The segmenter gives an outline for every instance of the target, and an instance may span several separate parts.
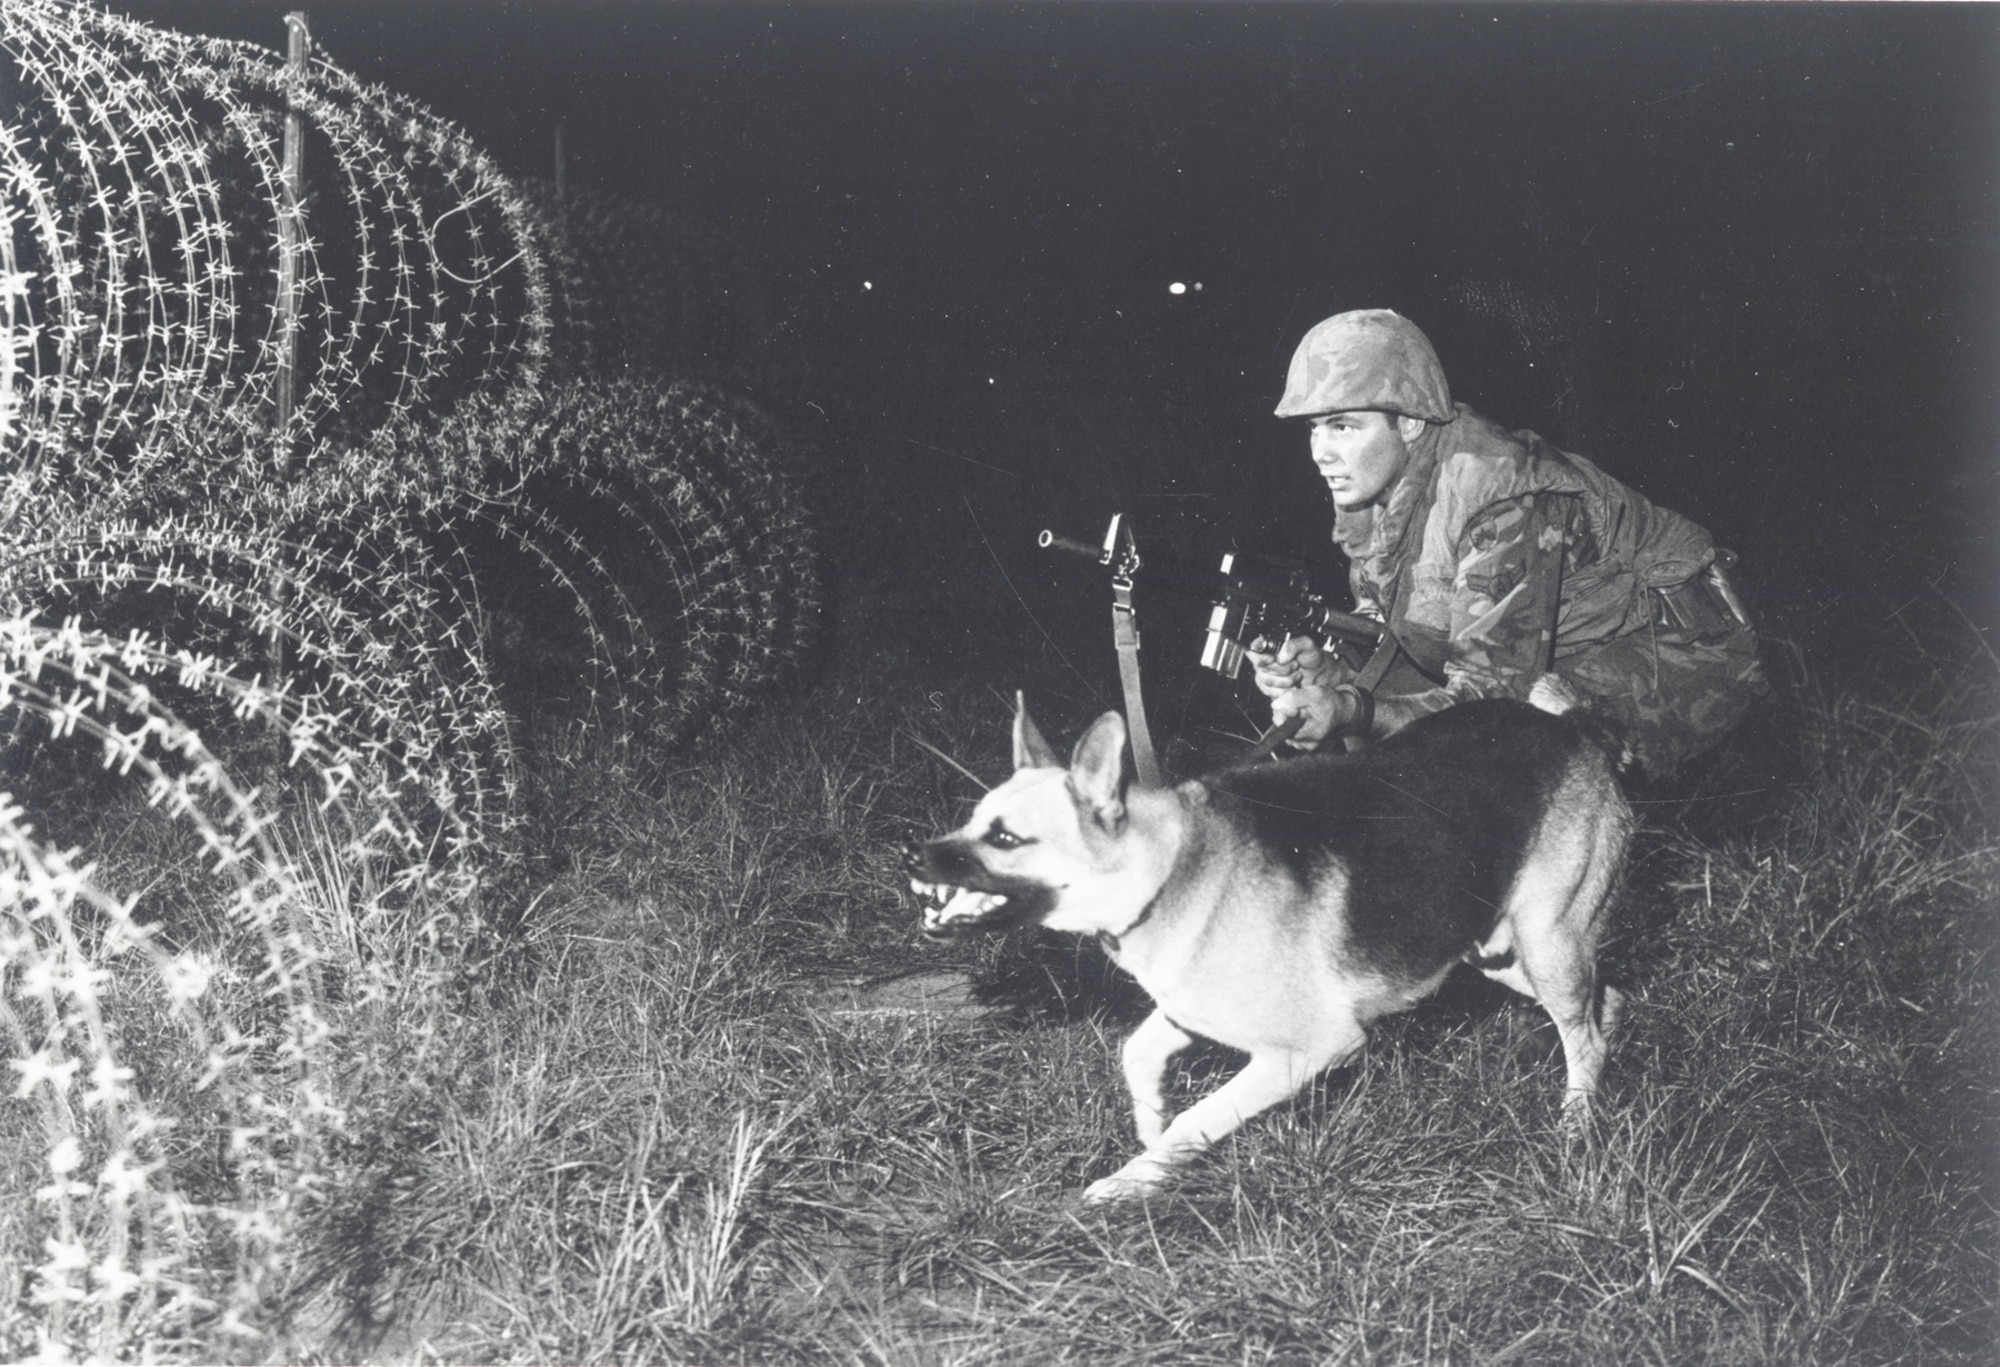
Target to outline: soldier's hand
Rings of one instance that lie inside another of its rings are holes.
[[[1346,680],[1350,673],[1337,656],[1323,650],[1312,638],[1300,635],[1289,638],[1273,652],[1262,638],[1244,652],[1255,667],[1254,681],[1261,692],[1275,700],[1297,688],[1329,688]]]
[[[1295,715],[1303,715],[1306,721],[1288,742],[1296,748],[1310,748],[1355,719],[1354,689],[1344,687],[1353,674],[1337,656],[1324,650],[1308,636],[1291,637],[1273,653],[1253,648],[1266,643],[1258,642],[1245,654],[1257,665],[1255,681],[1260,691],[1272,699],[1272,721],[1275,726]]]

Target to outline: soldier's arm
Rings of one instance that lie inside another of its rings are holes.
[[[1573,496],[1533,494],[1492,505],[1469,523],[1460,540],[1451,607],[1450,633],[1442,686],[1411,694],[1377,696],[1372,730],[1377,735],[1395,731],[1418,717],[1476,697],[1525,698],[1534,681],[1552,666],[1565,545],[1579,511]]]

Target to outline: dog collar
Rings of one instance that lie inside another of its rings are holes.
[[[1115,934],[1108,931],[1097,931],[1096,937],[1098,944],[1108,953],[1114,955],[1118,952],[1122,938],[1127,937],[1153,914],[1157,899],[1148,902],[1137,917],[1121,931]]]

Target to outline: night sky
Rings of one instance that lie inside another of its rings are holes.
[[[1013,545],[1041,517],[1093,530],[1111,508],[1191,500],[1215,537],[1324,538],[1326,515],[1299,430],[1270,417],[1292,346],[1314,320],[1350,306],[1397,307],[1437,343],[1458,399],[1580,451],[1741,547],[1770,599],[1807,599],[1869,581],[1940,583],[1987,617],[1996,493],[1996,130],[2000,130],[2000,8],[1988,5],[1511,6],[433,3],[308,5],[320,49],[350,71],[410,93],[471,131],[515,174],[547,177],[560,121],[570,184],[659,201],[726,234],[775,304],[774,332],[800,356],[792,402],[835,441],[878,449],[869,477],[901,479],[921,460],[963,473],[966,510],[992,509],[980,527]],[[284,3],[129,3],[113,7],[151,23],[282,47]]]

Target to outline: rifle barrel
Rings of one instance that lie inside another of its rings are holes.
[[[1370,643],[1379,642],[1383,635],[1384,628],[1382,623],[1373,619],[1328,608],[1321,611],[1323,629]]]
[[[1104,557],[1101,548],[1057,533],[1052,530],[1046,529],[1040,532],[1037,542],[1038,546],[1044,549],[1056,549],[1094,560],[1100,560]]]

